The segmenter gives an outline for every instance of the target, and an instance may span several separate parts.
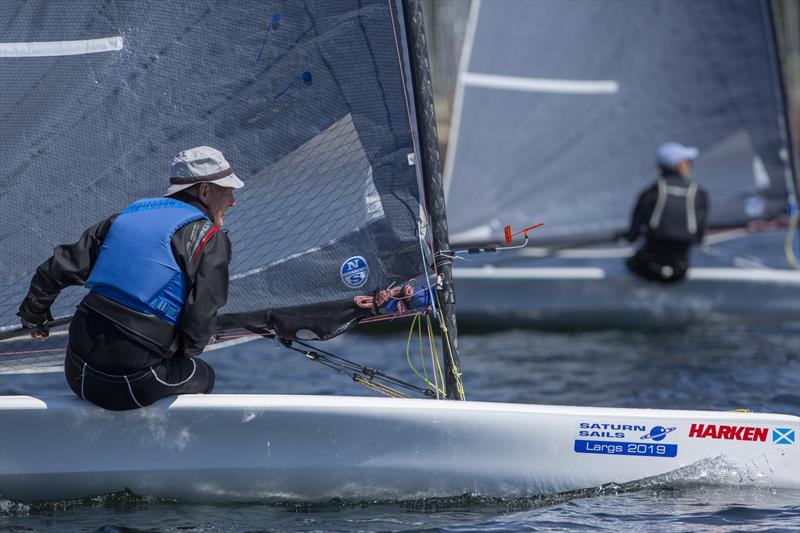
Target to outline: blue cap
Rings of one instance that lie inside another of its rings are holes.
[[[660,145],[657,151],[657,161],[660,166],[671,168],[675,168],[681,161],[688,160],[693,160],[697,158],[699,154],[699,150],[695,147],[688,147],[678,143],[671,142]]]

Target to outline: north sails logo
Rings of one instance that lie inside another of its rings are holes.
[[[689,433],[689,437],[700,438],[706,438],[730,440],[757,441],[766,441],[769,432],[768,428],[721,425],[707,424],[692,424]]]
[[[361,256],[353,256],[344,261],[340,269],[340,275],[343,282],[350,288],[359,288],[364,285],[367,281],[369,273],[369,268],[365,259]]]

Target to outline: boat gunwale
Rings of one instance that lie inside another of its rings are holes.
[[[597,416],[640,418],[674,418],[690,420],[702,419],[739,419],[743,422],[752,423],[762,420],[800,424],[800,417],[793,415],[751,412],[668,409],[553,405],[474,401],[437,401],[413,398],[391,398],[360,396],[293,395],[274,394],[197,394],[165,398],[143,409],[121,413],[131,415],[141,414],[145,416],[153,410],[169,411],[242,410],[257,410],[304,411],[312,408],[316,411],[335,411],[355,408],[364,412],[382,410],[418,411],[424,409],[425,413],[443,412],[484,413],[555,416]],[[66,395],[16,396],[0,396],[0,413],[15,410],[101,410],[101,408],[65,394]]]

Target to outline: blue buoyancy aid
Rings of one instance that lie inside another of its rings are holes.
[[[171,238],[178,229],[194,221],[207,218],[200,210],[188,204],[170,198],[141,199],[126,208],[113,222],[103,242],[97,259],[86,284],[92,291],[137,311],[153,315],[171,324],[176,324],[186,297],[185,276],[176,261],[171,248]]]

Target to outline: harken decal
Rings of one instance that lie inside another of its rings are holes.
[[[719,425],[711,424],[692,424],[688,436],[694,438],[707,438],[716,439],[765,442],[769,433],[769,428],[744,426]]]

